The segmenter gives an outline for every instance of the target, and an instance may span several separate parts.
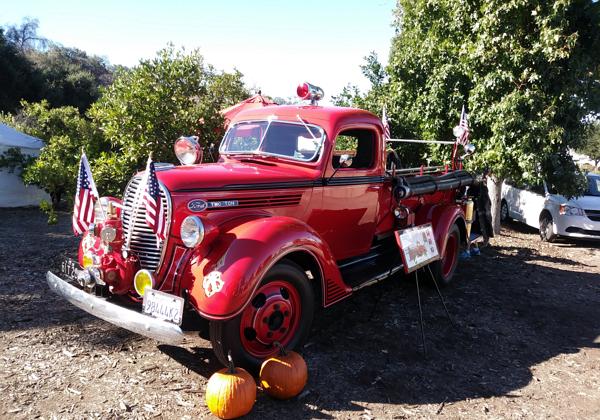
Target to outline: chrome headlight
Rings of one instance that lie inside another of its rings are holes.
[[[178,159],[182,165],[192,165],[201,162],[202,158],[202,149],[199,144],[197,136],[193,136],[187,137],[183,136],[176,140],[174,147],[174,151]]]
[[[180,232],[180,236],[183,242],[187,247],[192,248],[196,246],[201,243],[204,238],[204,232],[205,234],[204,226],[202,222],[199,217],[195,216],[187,216],[181,225]]]

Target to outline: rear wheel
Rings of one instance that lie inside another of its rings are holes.
[[[441,285],[444,286],[448,285],[452,280],[457,266],[460,242],[460,232],[458,227],[455,223],[450,230],[442,253],[443,257],[432,264],[432,271],[436,281]]]
[[[553,232],[553,220],[551,215],[545,212],[540,218],[539,228],[541,240],[547,242],[554,242],[558,236]]]
[[[305,274],[296,264],[284,262],[276,265],[267,273],[254,294],[251,301],[241,313],[231,320],[223,321],[214,321],[210,323],[210,336],[214,352],[222,364],[227,365],[227,354],[230,350],[235,364],[255,372],[259,369],[263,360],[277,353],[278,349],[273,343],[277,341],[287,349],[298,348],[308,336],[314,315],[315,303],[314,291]]]

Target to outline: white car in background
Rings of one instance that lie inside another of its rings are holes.
[[[541,185],[535,186],[518,186],[508,180],[502,185],[501,199],[501,221],[513,219],[524,223],[540,230],[540,236],[543,241],[553,242],[558,236],[600,240],[600,174],[586,174],[588,187],[583,196],[569,200],[553,191],[545,182]]]

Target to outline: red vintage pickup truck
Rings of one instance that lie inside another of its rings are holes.
[[[431,223],[440,258],[430,265],[439,282],[446,284],[453,278],[460,248],[467,242],[464,189],[474,178],[462,169],[455,144],[450,167],[404,168],[396,162],[386,169],[387,155],[382,123],[377,116],[360,109],[312,105],[268,106],[238,113],[229,124],[215,163],[199,164],[200,148],[193,138],[180,138],[175,148],[182,165],[160,164],[156,170],[167,227],[166,239],[159,242],[145,222],[145,211],[138,199],[144,173],[132,177],[121,199],[104,196],[97,204],[96,221],[82,237],[78,260],[63,265],[63,274],[46,273],[50,288],[72,303],[98,317],[135,332],[173,345],[181,342],[184,336],[183,321],[194,313],[208,321],[214,354],[225,364],[230,350],[236,364],[254,369],[276,350],[275,341],[293,350],[307,338],[317,306],[330,307],[363,287],[377,283],[404,268],[394,232],[404,228]],[[304,98],[315,99],[322,93],[308,84],[298,89]]]

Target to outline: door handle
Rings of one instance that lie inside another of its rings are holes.
[[[369,191],[376,191],[380,190],[381,186],[379,185],[371,185],[366,189]]]

